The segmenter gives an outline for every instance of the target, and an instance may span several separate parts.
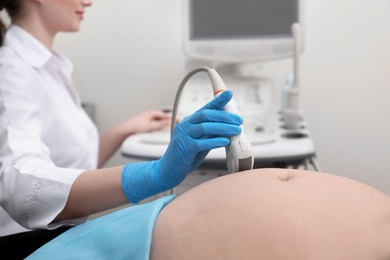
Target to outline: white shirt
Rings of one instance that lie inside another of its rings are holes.
[[[6,33],[4,45],[0,49],[0,236],[35,228],[52,229],[61,224],[49,224],[63,209],[67,201],[71,187],[75,180],[84,170],[97,168],[99,137],[96,127],[83,110],[80,103],[79,96],[72,82],[71,75],[73,68],[69,60],[63,55],[56,51],[45,48],[38,40],[18,26],[12,25]],[[87,220],[83,218],[66,222],[76,224]]]

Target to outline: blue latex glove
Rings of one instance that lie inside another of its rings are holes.
[[[130,202],[137,203],[143,199],[175,187],[183,181],[189,173],[197,169],[211,149],[223,147],[228,145],[230,141],[228,137],[238,135],[241,131],[242,118],[238,115],[222,111],[223,107],[230,101],[233,95],[231,91],[226,91],[211,101],[202,108],[190,116],[186,117],[175,127],[170,144],[161,159],[155,161],[127,164],[124,168],[122,175],[122,187],[127,197]]]

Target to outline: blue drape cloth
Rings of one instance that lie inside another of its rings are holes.
[[[163,208],[176,197],[173,195],[169,195],[148,203],[129,207],[79,225],[67,231],[43,246],[36,251],[27,258],[29,260],[41,260],[48,259],[52,260],[71,259],[119,259],[148,260],[149,258],[153,231],[156,219]]]

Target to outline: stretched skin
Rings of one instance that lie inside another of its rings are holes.
[[[204,183],[180,196],[164,208],[157,220],[153,236],[151,260],[179,259],[183,260],[202,259],[218,260],[243,259],[295,259],[303,260],[308,259],[327,260],[331,259],[378,260],[390,259],[390,196],[364,184],[345,178],[329,174],[298,170],[276,169],[256,169],[250,171],[228,175]]]

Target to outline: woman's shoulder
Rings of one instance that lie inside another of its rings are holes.
[[[27,69],[31,69],[31,66],[11,48],[8,46],[2,46],[0,49],[0,73],[6,70],[11,70],[15,68],[29,70]]]
[[[4,82],[12,82],[17,79],[18,83],[23,81],[27,82],[31,82],[35,78],[36,74],[34,68],[30,65],[11,48],[7,46],[2,46],[0,49],[0,87],[2,87]]]

